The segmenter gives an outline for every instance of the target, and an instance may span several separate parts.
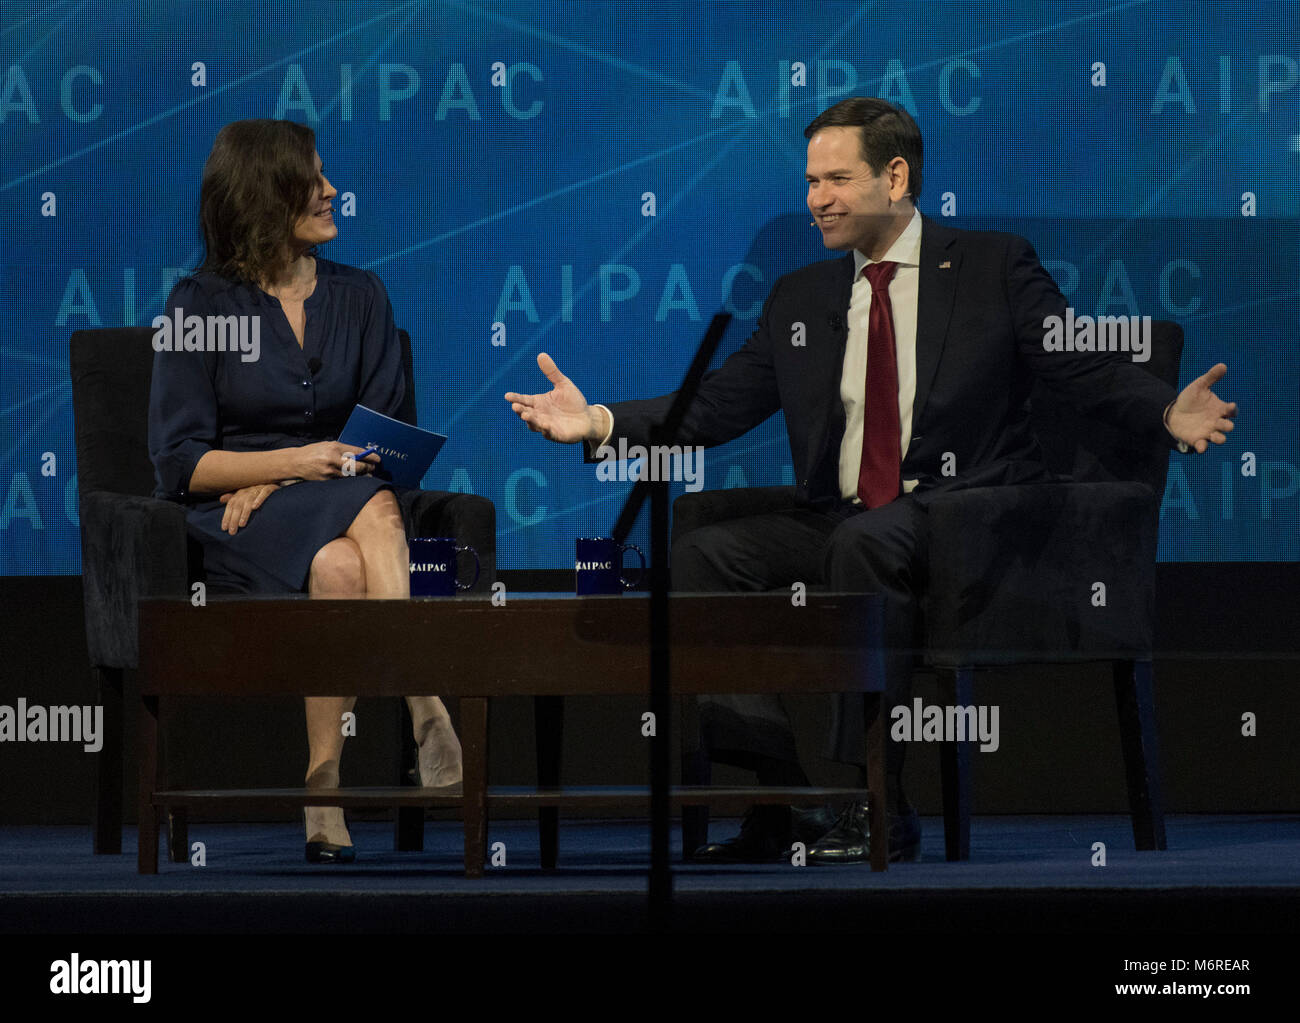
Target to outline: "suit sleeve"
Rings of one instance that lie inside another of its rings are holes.
[[[734,353],[717,369],[705,375],[695,398],[686,414],[674,444],[711,447],[726,443],[748,432],[780,409],[781,403],[772,356],[771,315],[783,282],[778,280],[766,300],[754,331],[741,349]],[[657,398],[613,403],[608,405],[615,422],[609,443],[616,446],[621,437],[630,445],[649,445],[652,429],[665,418],[675,397],[675,392]],[[589,452],[586,460],[593,460]]]
[[[1044,350],[1047,317],[1064,316],[1067,302],[1025,238],[1013,238],[1008,249],[1005,278],[1021,356],[1044,382],[1086,416],[1102,420],[1140,437],[1162,437],[1172,448],[1177,443],[1163,426],[1163,412],[1178,392],[1132,360],[1125,352],[1069,352]]]
[[[172,500],[182,500],[188,496],[190,480],[197,463],[203,455],[219,446],[219,406],[214,383],[216,354],[207,352],[156,351],[152,371],[148,425],[149,451],[155,468],[157,495]],[[187,315],[206,316],[213,311],[201,287],[191,279],[182,279],[173,289],[164,308],[166,314],[177,307]]]

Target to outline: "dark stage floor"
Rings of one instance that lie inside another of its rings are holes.
[[[348,867],[319,867],[303,863],[301,828],[286,824],[191,824],[190,841],[205,843],[206,866],[163,863],[156,877],[135,874],[135,829],[126,830],[123,856],[93,856],[87,827],[0,827],[0,933],[293,933],[327,927],[360,933],[630,931],[644,926],[649,830],[643,821],[561,821],[559,869],[541,871],[534,823],[502,820],[492,825],[488,844],[504,843],[505,862],[474,882],[463,878],[459,823],[429,822],[424,852],[394,852],[391,823],[361,822],[351,826],[360,859]],[[1167,852],[1136,853],[1125,816],[978,817],[973,825],[971,861],[945,863],[941,820],[926,818],[922,862],[894,865],[883,876],[861,867],[675,865],[675,924],[683,929],[852,931],[885,926],[913,931],[1093,931],[1294,932],[1300,919],[1300,816],[1169,816]],[[712,836],[731,834],[736,822],[714,821]],[[1105,866],[1093,866],[1094,842],[1105,844]]]

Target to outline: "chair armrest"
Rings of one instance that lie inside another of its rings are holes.
[[[473,547],[478,554],[481,570],[477,583],[466,594],[489,593],[496,576],[495,508],[491,500],[477,495],[439,491],[407,490],[401,493],[399,500],[408,537],[453,537]]]
[[[795,508],[799,505],[795,487],[741,488],[704,491],[680,495],[673,503],[671,543],[675,544],[682,536],[700,527],[741,517]]]
[[[186,508],[180,504],[148,497],[98,491],[81,494],[79,507],[82,547],[82,570],[87,640],[91,663],[97,667],[136,668],[138,655],[137,604],[142,596],[187,596],[189,583]]]
[[[965,489],[941,495],[928,502],[929,538],[926,598],[927,658],[932,665],[951,667],[1031,661],[1147,657],[1151,656],[1157,520],[1153,512],[1155,496],[1145,484],[1068,482]]]

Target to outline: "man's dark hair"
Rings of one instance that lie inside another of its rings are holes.
[[[853,97],[839,102],[818,115],[804,131],[805,138],[810,139],[821,130],[832,127],[860,127],[860,146],[863,159],[877,177],[892,158],[902,157],[909,167],[909,193],[914,204],[921,193],[923,154],[922,137],[914,120],[905,110],[879,98]]]
[[[309,127],[283,120],[255,119],[232,122],[219,131],[203,171],[200,198],[200,221],[205,247],[205,258],[200,268],[234,279],[258,284],[275,279],[287,261],[286,248],[297,221],[306,212],[315,190],[318,174],[315,165],[315,134]]]

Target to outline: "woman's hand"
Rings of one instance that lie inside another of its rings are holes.
[[[231,493],[221,494],[219,501],[226,505],[221,528],[234,536],[238,529],[246,526],[252,512],[260,506],[270,494],[279,488],[279,484],[261,484],[243,488]]]
[[[295,475],[304,480],[321,480],[337,478],[347,475],[363,475],[373,473],[380,463],[379,456],[372,453],[363,460],[354,457],[367,449],[334,441],[325,441],[290,449],[296,453]]]

